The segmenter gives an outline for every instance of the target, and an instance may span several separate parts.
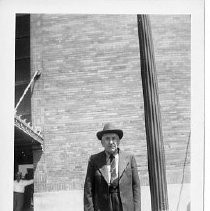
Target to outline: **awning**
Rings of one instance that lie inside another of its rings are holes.
[[[15,144],[20,145],[41,145],[41,149],[43,145],[43,137],[40,130],[39,132],[37,129],[38,128],[33,127],[31,123],[27,123],[26,120],[21,119],[21,116],[15,114],[14,123],[15,121],[15,132],[20,138],[18,139],[17,137],[15,140]]]

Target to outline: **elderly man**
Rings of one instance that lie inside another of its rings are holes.
[[[101,142],[102,146],[104,147],[104,151],[97,154],[91,156],[89,160],[85,182],[84,189],[84,210],[87,211],[141,211],[140,183],[137,168],[136,162],[134,156],[124,152],[119,149],[120,140],[123,136],[123,131],[114,127],[110,122],[104,125],[103,130],[96,133],[97,137]]]

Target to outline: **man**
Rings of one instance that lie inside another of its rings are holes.
[[[13,201],[14,199],[13,206],[13,210],[16,211],[22,211],[24,202],[24,195],[25,187],[34,183],[33,179],[31,180],[22,180],[22,174],[21,172],[17,172],[16,175],[16,180],[14,182],[14,192]]]
[[[110,123],[106,123],[102,131],[100,131],[96,134],[101,143],[105,150],[97,154],[91,156],[89,160],[85,182],[84,189],[84,210],[87,211],[141,211],[140,183],[138,175],[136,162],[134,156],[131,155],[120,150],[119,147],[120,141],[123,136],[123,131],[115,127]]]

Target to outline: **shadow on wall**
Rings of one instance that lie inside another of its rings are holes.
[[[41,160],[43,153],[41,146],[34,148],[33,151],[33,160],[34,172],[36,172],[36,170],[38,166],[38,165]]]
[[[44,162],[43,154],[44,156],[43,149],[42,150],[41,145],[39,148],[35,148],[33,151],[33,160],[34,174],[35,184],[34,188],[35,192],[37,189],[36,185],[36,181],[38,178],[38,173],[40,170],[40,168],[43,168]]]

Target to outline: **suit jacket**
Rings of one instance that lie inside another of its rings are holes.
[[[99,153],[91,156],[89,160],[88,165],[84,188],[84,211],[110,211],[110,204],[108,180],[108,175],[106,167],[106,157],[105,150]],[[123,211],[141,211],[141,206],[140,183],[138,174],[136,162],[134,156],[119,150],[119,188],[121,201],[122,203]]]

